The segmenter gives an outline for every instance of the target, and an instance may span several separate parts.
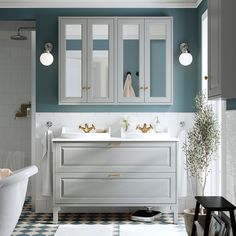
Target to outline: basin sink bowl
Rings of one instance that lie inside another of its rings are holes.
[[[110,138],[111,135],[110,128],[96,128],[96,129],[89,132],[90,133],[85,133],[85,132],[78,128],[72,127],[63,127],[62,129],[61,136],[62,138],[77,139],[103,139]]]
[[[155,131],[144,133],[137,131],[127,131],[126,133],[122,127],[121,129],[121,138],[128,139],[144,139],[157,140],[166,139],[170,138],[170,137],[169,133],[165,132],[153,132]]]

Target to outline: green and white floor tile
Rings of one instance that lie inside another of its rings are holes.
[[[119,236],[119,226],[125,224],[173,224],[173,215],[164,213],[158,220],[152,223],[146,223],[136,222],[130,221],[130,214],[126,213],[101,213],[97,214],[87,213],[59,213],[59,224],[113,224],[113,236]],[[31,211],[31,202],[29,198],[25,203],[24,208],[18,223],[12,235],[13,236],[53,236],[58,228],[58,225],[54,225],[52,221],[52,214],[42,213],[35,213]],[[174,226],[181,232],[185,232],[185,229],[182,215],[179,215],[179,224]]]

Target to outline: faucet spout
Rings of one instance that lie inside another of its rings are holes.
[[[142,128],[139,124],[136,126],[136,129],[141,131],[142,133],[146,133],[150,130],[154,128],[152,126],[150,123],[149,126],[145,123],[144,123]]]
[[[80,125],[79,128],[80,129],[84,131],[84,133],[88,133],[92,130],[94,129],[95,131],[95,127],[92,123],[92,125],[90,128],[86,122],[84,126],[84,127]]]

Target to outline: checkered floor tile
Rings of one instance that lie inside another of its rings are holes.
[[[173,214],[164,214],[156,221],[152,223],[146,223],[136,222],[130,221],[130,214],[126,213],[101,213],[97,214],[87,213],[59,213],[59,224],[112,224],[114,231],[114,236],[119,236],[119,225],[122,224],[173,224]],[[54,225],[52,221],[52,214],[40,213],[35,213],[31,211],[31,202],[30,198],[27,198],[21,216],[17,225],[12,235],[13,236],[53,236],[57,229],[59,225]],[[183,219],[183,215],[179,215],[179,222],[176,226],[179,230],[184,232],[185,230]]]

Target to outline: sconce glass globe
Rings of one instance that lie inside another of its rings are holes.
[[[46,52],[42,53],[40,57],[40,61],[44,66],[48,66],[52,64],[54,60],[53,55],[49,52]]]
[[[182,66],[187,66],[191,64],[193,60],[193,59],[192,55],[188,52],[184,52],[180,54],[179,59],[180,64],[184,65]]]

